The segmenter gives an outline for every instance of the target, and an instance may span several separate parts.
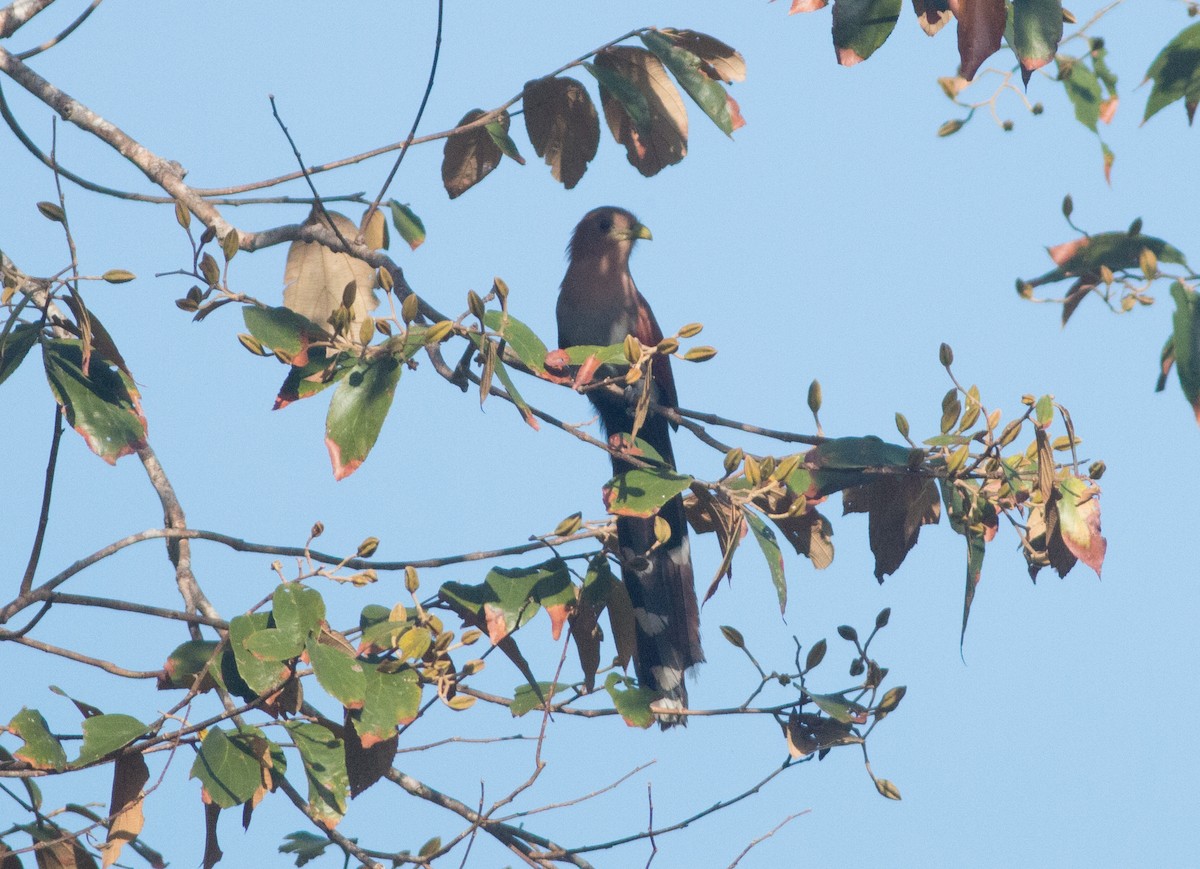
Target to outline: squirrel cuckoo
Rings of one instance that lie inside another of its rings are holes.
[[[636,623],[636,670],[640,684],[663,695],[662,707],[687,708],[685,671],[704,660],[699,633],[699,617],[682,497],[676,497],[663,506],[658,514],[669,524],[670,536],[666,543],[655,547],[654,518],[617,517],[617,536],[623,579],[632,602]],[[627,265],[635,241],[652,238],[650,231],[628,211],[610,206],[591,210],[576,227],[568,248],[569,264],[558,296],[557,315],[560,347],[621,344],[630,334],[651,347],[664,337],[649,306],[637,288]],[[598,389],[589,395],[609,436],[631,432],[639,390],[646,388],[645,377],[619,396]],[[651,362],[652,400],[660,407],[677,407],[677,398],[668,356],[658,355]],[[671,467],[675,467],[667,419],[651,412],[637,435],[655,448]],[[659,715],[662,728],[686,723],[686,716]],[[630,470],[630,464],[615,456],[612,461],[614,475]]]

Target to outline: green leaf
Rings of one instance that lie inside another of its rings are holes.
[[[393,199],[388,201],[388,205],[391,210],[393,225],[412,250],[416,250],[424,241],[426,237],[426,231],[423,223],[418,215],[406,204],[400,203]]]
[[[659,698],[658,694],[648,689],[639,687],[635,688],[621,687],[628,684],[628,680],[623,679],[616,673],[610,672],[605,683],[605,687],[613,701],[615,707],[628,726],[646,729],[655,721],[650,705]]]
[[[628,114],[635,126],[640,130],[649,129],[653,120],[650,105],[645,95],[640,89],[614,69],[609,66],[590,63],[583,63],[584,67],[598,80],[601,85],[611,93]]]
[[[1014,40],[1011,44],[1021,66],[1023,80],[1027,83],[1032,72],[1044,66],[1053,59],[1063,32],[1062,0],[1012,0]]]
[[[1145,110],[1144,121],[1175,101],[1184,99],[1190,125],[1194,115],[1195,109],[1200,100],[1200,22],[1189,26],[1174,37],[1157,56],[1147,71],[1146,80],[1154,79],[1154,83]]]
[[[1184,396],[1192,406],[1198,423],[1200,423],[1200,297],[1197,292],[1175,281],[1170,290],[1177,307],[1172,317],[1173,331],[1171,340],[1177,374]]]
[[[508,125],[507,114],[505,114],[502,122],[498,120],[490,122],[485,125],[485,129],[500,152],[521,165],[525,165],[525,159],[521,156],[515,143],[508,133]]]
[[[362,662],[338,647],[321,643],[316,637],[311,637],[307,644],[307,653],[318,682],[322,688],[348,709],[361,708],[366,695],[366,678]]]
[[[326,422],[326,444],[330,453],[335,478],[339,480],[354,472],[367,457],[377,438],[391,405],[402,370],[400,362],[393,354],[385,354],[377,357],[361,360],[340,382],[331,401]]]
[[[642,41],[672,73],[691,98],[720,129],[728,135],[744,124],[736,103],[727,94],[722,86],[702,71],[702,59],[694,53],[659,31],[647,31],[641,35]]]
[[[833,40],[838,63],[844,66],[852,66],[870,57],[887,39],[893,31],[901,10],[901,0],[835,0],[833,11]]]
[[[290,355],[296,355],[306,348],[313,339],[325,337],[325,331],[306,317],[286,307],[272,307],[264,308],[251,305],[243,306],[243,319],[250,334],[265,346]]]
[[[496,332],[516,354],[526,366],[540,375],[546,374],[545,359],[548,351],[546,346],[538,336],[528,326],[505,311],[490,310],[485,313],[484,322],[486,327]]]
[[[238,616],[229,622],[229,642],[236,665],[237,673],[255,695],[261,695],[280,684],[288,675],[288,668],[281,663],[282,659],[264,660],[253,654],[247,644],[251,636],[267,628],[268,616],[265,612]]]
[[[84,741],[79,756],[70,766],[81,767],[99,760],[109,754],[129,744],[147,732],[147,726],[134,717],[123,714],[102,714],[83,719],[82,726]]]
[[[773,531],[756,513],[750,510],[743,510],[746,520],[758,543],[766,560],[779,602],[781,613],[785,612],[787,601],[787,587],[784,572],[784,563],[782,553]]]
[[[346,813],[349,785],[343,741],[327,728],[321,725],[309,722],[291,721],[284,725],[291,736],[299,752],[308,783],[308,799],[309,815],[330,828],[335,827]]]
[[[552,692],[558,693],[571,688],[570,684],[555,682],[538,682],[536,691],[532,685],[524,684],[517,687],[514,693],[514,697],[509,709],[513,717],[520,717],[534,709],[542,708],[546,698],[550,696]]]
[[[146,425],[141,410],[138,392],[132,380],[123,372],[112,367],[103,359],[93,356],[86,374],[83,369],[83,350],[81,341],[56,339],[42,343],[46,375],[55,398],[63,408],[69,425],[83,436],[90,449],[111,465],[119,458],[131,453],[145,441]]]
[[[859,437],[847,437],[831,439],[815,447],[806,454],[805,461],[825,469],[861,469],[871,467],[908,467],[912,451],[909,447],[887,443],[875,436]]]
[[[0,332],[0,383],[4,382],[19,366],[32,347],[36,344],[40,333],[40,328],[37,324],[27,323],[21,323],[5,332]]]
[[[509,569],[493,567],[481,585],[468,585],[452,582],[444,583],[438,594],[457,611],[480,617],[485,621],[490,640],[495,644],[527,623],[536,615],[542,605],[548,608],[561,607],[574,599],[574,588],[564,562],[556,559],[530,567]]]
[[[298,656],[303,648],[303,640],[294,638],[287,633],[276,628],[267,628],[252,633],[244,640],[244,646],[256,657],[263,661],[276,662],[282,662]]]
[[[281,854],[296,854],[295,866],[301,867],[321,856],[332,841],[326,837],[320,836],[304,831],[295,831],[284,836],[285,843],[280,845],[277,850]]]
[[[581,345],[565,348],[565,352],[571,365],[581,365],[593,356],[602,365],[617,365],[627,369],[628,365],[624,352],[624,344],[617,344],[609,346],[589,345]]]
[[[190,777],[199,779],[209,800],[224,809],[244,803],[254,795],[262,783],[262,766],[255,753],[255,739],[263,739],[259,736],[213,727],[208,730],[191,769]]]
[[[272,617],[276,627],[284,634],[301,646],[320,626],[325,617],[325,604],[319,592],[299,583],[292,582],[279,585],[272,596]]]
[[[1078,59],[1061,56],[1057,57],[1058,75],[1074,108],[1077,121],[1094,132],[1098,132],[1097,124],[1099,120],[1101,96],[1100,84],[1094,72]]]
[[[663,505],[689,488],[694,478],[666,468],[638,468],[614,476],[605,486],[605,501],[610,514],[637,517],[648,517],[656,514]]]
[[[39,711],[34,709],[22,708],[9,722],[7,730],[24,741],[24,745],[12,753],[15,757],[28,763],[37,770],[64,770],[67,765],[66,754],[60,742],[50,731],[47,723]]]
[[[363,748],[369,748],[392,737],[399,725],[415,720],[419,711],[421,696],[421,688],[416,673],[408,668],[395,672],[386,672],[376,667],[364,667],[366,685],[365,698],[362,710],[352,713],[355,730],[360,738]]]

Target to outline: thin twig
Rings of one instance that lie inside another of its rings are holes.
[[[751,841],[739,854],[726,869],[735,869],[739,863],[746,855],[749,851],[762,842],[772,837],[787,824],[793,820],[803,815],[810,813],[812,809],[805,809],[804,811],[792,814],[788,816],[772,829],[768,832]]]
[[[5,640],[95,667],[117,676],[133,679],[156,679],[162,674],[162,670],[150,671],[137,671],[124,668],[110,662],[49,644],[23,636],[7,636]]]
[[[90,16],[103,0],[92,0],[89,6],[66,27],[55,36],[39,45],[16,55],[20,60],[26,60],[62,42]]]
[[[51,445],[46,468],[43,494],[37,530],[26,569],[20,584],[19,595],[25,595],[31,590],[34,576],[38,566],[48,522],[54,478],[59,447],[64,429],[62,423],[62,406],[55,403],[54,424]]]
[[[268,96],[273,115],[291,148],[301,172],[314,197],[314,206],[320,213],[344,248],[349,249],[350,245],[341,232],[338,226],[333,220],[324,206],[321,197],[314,184],[304,164],[303,159],[294,140],[279,114],[274,94]]]

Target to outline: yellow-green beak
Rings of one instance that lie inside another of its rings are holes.
[[[614,230],[611,235],[618,240],[634,240],[639,239],[648,240],[652,240],[653,237],[650,229],[641,223],[635,223],[626,230]]]

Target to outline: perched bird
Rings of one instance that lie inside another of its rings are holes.
[[[654,518],[617,517],[617,534],[623,579],[631,599],[636,620],[636,670],[640,684],[664,695],[662,705],[687,708],[685,671],[704,660],[699,633],[699,615],[682,497],[675,497],[658,512],[671,528],[668,542],[655,548]],[[645,345],[656,346],[664,337],[649,306],[637,288],[629,270],[629,258],[635,242],[653,236],[628,210],[603,206],[587,213],[574,231],[567,251],[569,262],[556,305],[560,347],[619,344],[632,334]],[[609,436],[631,432],[639,390],[644,389],[645,377],[619,396],[598,389],[589,395]],[[658,355],[651,362],[652,400],[660,407],[677,407],[677,397],[668,356]],[[637,435],[655,448],[667,463],[675,467],[668,423],[661,415],[649,413]],[[662,728],[686,722],[685,716],[659,715]],[[615,455],[612,460],[614,475],[628,471],[632,466]]]

